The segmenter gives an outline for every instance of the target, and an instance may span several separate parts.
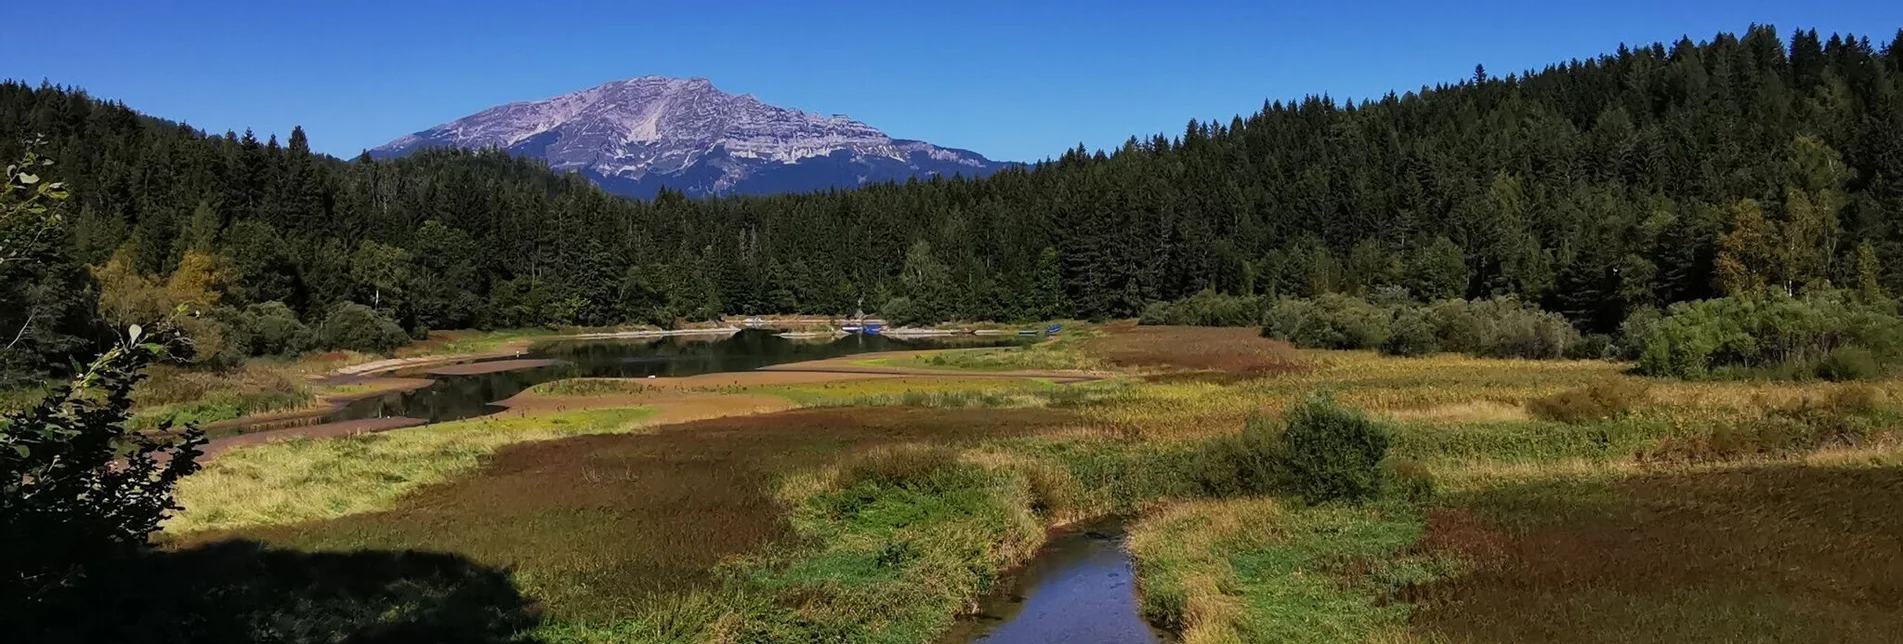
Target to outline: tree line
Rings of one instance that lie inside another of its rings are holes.
[[[85,309],[127,299],[128,283],[159,291],[187,270],[183,298],[195,306],[244,307],[278,301],[312,324],[343,302],[370,306],[409,329],[672,322],[727,314],[880,312],[899,320],[1134,317],[1149,304],[1205,292],[1292,298],[1403,287],[1422,299],[1514,296],[1566,317],[1583,332],[1611,332],[1635,310],[1766,286],[1788,290],[1866,279],[1894,292],[1903,255],[1903,115],[1903,32],[1879,46],[1867,38],[1753,26],[1742,34],[1648,45],[1500,77],[1477,67],[1471,79],[1360,102],[1320,96],[1271,103],[1226,123],[1191,121],[1180,134],[1133,138],[1112,151],[1071,150],[1044,162],[981,179],[941,178],[809,194],[691,200],[668,190],[648,202],[612,197],[581,178],[494,151],[430,151],[390,162],[314,155],[301,128],[281,142],[247,133],[210,134],[57,86],[0,85],[0,156],[18,157],[18,142],[37,135],[73,193],[51,261],[34,276],[7,276],[0,328],[32,336],[9,349],[8,370],[45,369],[84,344]]]

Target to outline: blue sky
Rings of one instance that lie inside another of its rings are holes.
[[[542,98],[621,78],[650,74],[708,77],[723,90],[813,112],[847,114],[896,136],[975,150],[997,159],[1036,160],[1081,143],[1093,148],[1115,146],[1132,134],[1177,133],[1189,118],[1221,118],[1254,112],[1264,100],[1325,92],[1339,98],[1374,96],[1467,77],[1477,62],[1497,74],[1686,35],[1701,40],[1756,23],[1863,34],[1887,43],[1903,25],[1903,1],[1605,0],[1590,3],[1508,2],[1053,2],[972,0],[965,2],[852,1],[609,2],[468,0],[171,2],[163,0],[97,0],[35,5],[48,22],[29,36],[8,25],[0,77],[78,86],[143,111],[215,131],[255,128],[261,136],[303,124],[317,150],[342,156],[500,103]]]

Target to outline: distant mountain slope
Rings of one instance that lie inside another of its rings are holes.
[[[764,103],[750,95],[731,95],[718,90],[707,80],[646,76],[607,84],[545,100],[507,104],[400,138],[370,151],[375,158],[391,158],[434,147],[497,148],[547,161],[552,169],[580,171],[614,193],[651,198],[662,186],[694,195],[800,192],[935,175],[985,176],[1008,165],[969,151],[939,147],[922,141],[894,139],[869,125],[840,116],[823,117]]]

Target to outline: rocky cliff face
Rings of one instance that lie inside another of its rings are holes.
[[[933,175],[983,176],[1006,166],[969,151],[945,148],[919,141],[895,139],[868,125],[839,115],[824,117],[764,103],[750,95],[726,95],[706,80],[649,76],[614,82],[545,100],[507,104],[400,138],[370,151],[374,157],[389,158],[432,147],[497,148],[546,160],[553,169],[583,172],[610,191],[636,197],[652,197],[662,186],[694,195],[800,192]]]

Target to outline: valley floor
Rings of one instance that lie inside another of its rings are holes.
[[[1383,357],[1368,353],[1299,351],[1245,329],[1107,326],[1030,347],[862,356],[755,372],[653,380],[578,379],[540,384],[494,416],[356,436],[248,444],[220,453],[178,490],[184,511],[168,523],[142,599],[154,611],[206,615],[201,632],[301,634],[471,641],[935,641],[1010,569],[1032,557],[1053,527],[1106,516],[1128,516],[1142,615],[1188,642],[1882,642],[1903,630],[1903,447],[1896,437],[1903,380],[1856,384],[1639,381],[1615,363]],[[1204,451],[1212,438],[1237,434],[1251,414],[1272,415],[1317,390],[1391,424],[1390,462],[1418,485],[1361,505],[1307,505],[1294,498],[1227,494]],[[1644,394],[1601,416],[1554,421],[1539,401],[1605,382],[1628,382]]]

